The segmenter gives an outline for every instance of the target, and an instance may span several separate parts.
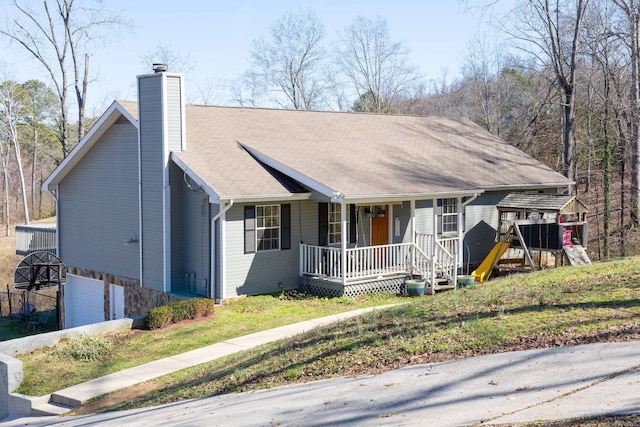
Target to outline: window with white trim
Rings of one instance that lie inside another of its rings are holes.
[[[439,199],[438,201],[441,208],[441,233],[444,235],[450,235],[457,234],[458,230],[458,200],[455,198],[445,198],[443,199]]]
[[[337,244],[341,243],[341,205],[336,203],[329,203],[328,220],[328,240],[329,244]]]
[[[257,251],[280,250],[280,205],[256,205],[256,229]]]
[[[276,205],[259,205],[258,206],[248,205],[244,206],[244,253],[252,253],[264,251],[284,250],[291,249],[291,204],[286,204]]]

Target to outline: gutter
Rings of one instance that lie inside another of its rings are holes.
[[[59,209],[58,197],[57,194],[58,190],[58,186],[56,183],[55,189],[44,188],[44,184],[41,188],[42,189],[53,198],[55,204],[56,226],[56,255],[60,258],[60,229],[59,218],[60,218],[58,209]]]
[[[215,244],[216,240],[215,225],[216,221],[225,215],[228,210],[234,205],[234,200],[230,199],[227,205],[221,207],[220,211],[211,220],[211,230],[210,253],[210,294],[211,298],[215,299],[215,262],[216,258],[215,253]],[[220,287],[220,300],[224,300],[224,286],[226,273],[224,267],[225,263],[224,262],[225,255],[224,246],[224,229],[222,226],[220,234],[221,238],[221,244],[220,248],[221,255],[220,268],[221,272]]]
[[[475,194],[470,198],[462,203],[461,206],[463,208],[465,207],[479,197],[480,196],[478,195],[482,193],[473,193]]]

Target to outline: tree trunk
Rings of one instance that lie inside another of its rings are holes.
[[[24,213],[24,220],[26,225],[29,225],[30,221],[29,217],[28,198],[26,189],[26,185],[25,181],[21,158],[21,152],[19,144],[19,141],[16,136],[13,142],[14,146],[14,152],[16,157],[16,161],[18,166],[18,170],[21,188]]]
[[[603,219],[603,245],[604,259],[607,260],[610,258],[610,234],[611,212],[611,174],[610,170],[611,162],[611,146],[608,129],[609,125],[609,98],[610,90],[608,70],[609,66],[605,67],[604,84],[604,97],[605,101],[604,106],[603,131],[604,143],[605,143],[603,159],[603,202],[604,206]]]
[[[574,143],[573,138],[574,106],[573,92],[571,88],[565,88],[563,111],[563,133],[564,151],[563,174],[572,181],[575,181],[574,166],[573,147]]]
[[[35,212],[36,200],[36,172],[37,154],[37,150],[38,132],[37,125],[34,125],[33,132],[34,132],[33,141],[32,166],[31,164],[31,212]]]
[[[5,230],[5,236],[11,236],[10,221],[10,206],[9,202],[8,163],[8,148],[6,154],[3,148],[4,148],[4,144],[0,143],[0,159],[2,167],[2,172],[4,184],[4,196]]]
[[[640,47],[638,18],[640,15],[629,17],[632,35],[631,40],[631,75],[632,79],[631,98],[631,139],[630,143],[631,153],[631,161],[630,165],[631,173],[631,203],[630,216],[631,224],[635,226],[639,224],[639,210],[640,190],[639,186],[640,180],[640,167],[638,153],[640,123],[640,82],[639,63]]]

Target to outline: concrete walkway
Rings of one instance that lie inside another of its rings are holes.
[[[640,413],[640,342],[595,344],[489,355],[444,363],[410,366],[378,375],[324,380],[254,392],[231,394],[142,409],[76,417],[26,417],[3,420],[2,426],[40,425],[84,426],[89,425],[149,426],[180,425],[284,425],[427,425],[452,426],[507,423],[598,415]],[[217,346],[216,351],[226,354],[296,333],[357,314],[352,312],[239,338]],[[108,381],[104,379],[84,388],[85,393],[95,395],[105,393],[106,387],[136,383],[148,375],[155,377],[147,364],[132,378],[131,374]],[[191,363],[186,355],[192,354],[194,359],[205,356],[198,350],[172,359],[173,371]],[[88,397],[79,395],[83,384],[63,391],[65,396],[83,400]],[[158,369],[171,369],[157,365]]]
[[[163,359],[157,360],[108,375],[60,390],[51,394],[50,398],[40,399],[46,401],[34,407],[35,411],[40,414],[61,415],[91,399],[187,368],[211,361],[231,354],[259,346],[266,343],[296,335],[313,329],[317,327],[329,324],[376,310],[391,307],[386,305],[356,310],[292,324],[236,338]]]

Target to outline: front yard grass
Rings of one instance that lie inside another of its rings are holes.
[[[440,293],[432,297],[414,298],[407,304],[375,312],[305,333],[293,338],[272,343],[188,369],[98,399],[75,412],[82,413],[143,407],[226,393],[252,390],[334,377],[376,373],[412,364],[436,362],[490,353],[596,342],[632,340],[640,339],[640,257],[601,263],[579,268],[570,267],[530,274],[514,275],[459,290]]]
[[[232,338],[297,322],[367,307],[407,301],[407,299],[389,294],[368,296],[354,300],[343,298],[325,298],[309,296],[298,298],[290,298],[278,296],[260,296],[243,298],[227,303],[222,307],[216,308],[215,314],[211,318],[193,322],[185,322],[165,328],[151,331],[141,330],[132,330],[106,336],[102,338],[110,342],[110,351],[98,361],[88,360],[77,360],[63,356],[67,352],[54,351],[50,347],[17,357],[24,363],[23,381],[17,392],[25,395],[40,396],[92,379],[148,362],[227,340]],[[58,346],[69,344],[63,341]]]

